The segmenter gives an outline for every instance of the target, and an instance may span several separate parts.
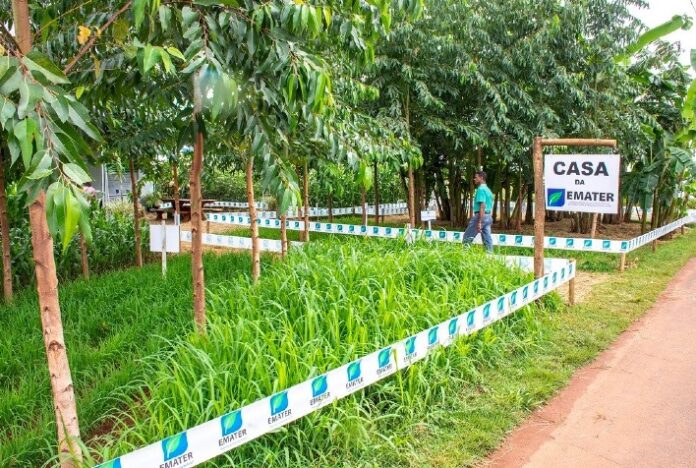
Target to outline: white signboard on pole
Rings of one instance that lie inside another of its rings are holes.
[[[162,252],[164,243],[166,242],[166,252],[171,253],[180,253],[179,244],[179,225],[169,225],[163,226],[152,224],[150,226],[150,252]]]
[[[618,212],[619,190],[620,156],[615,154],[559,155],[549,154],[544,156],[544,180],[547,210],[614,214]]]

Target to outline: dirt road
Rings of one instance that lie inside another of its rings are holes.
[[[485,466],[504,467],[696,467],[696,257],[678,273],[651,309],[594,362],[576,373],[568,387],[513,432],[503,446],[486,461]]]

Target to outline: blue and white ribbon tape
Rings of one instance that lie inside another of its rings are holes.
[[[252,250],[252,239],[248,237],[231,236],[206,233],[202,235],[202,244],[216,247]],[[263,239],[259,239],[259,243],[261,251],[278,252],[282,252],[282,245],[280,240]],[[181,231],[181,240],[185,242],[192,242],[192,233],[189,231]],[[291,246],[300,246],[304,243],[292,241]]]
[[[510,292],[413,335],[346,364],[214,419],[98,466],[105,468],[178,468],[195,466],[275,430],[362,389],[420,361],[439,347],[447,347],[459,337],[471,334],[499,320],[552,291],[575,277],[575,261],[550,259],[545,265],[549,273]],[[533,264],[533,257],[504,257],[507,264],[519,266],[527,271]]]
[[[696,218],[689,215],[670,224],[630,240],[613,240],[547,236],[544,240],[544,248],[549,249],[601,252],[618,254],[632,251],[688,223],[696,222]],[[377,226],[369,226],[334,223],[309,222],[309,231],[314,232],[366,236],[366,237],[395,238],[409,236],[444,242],[463,242],[465,232],[459,231],[431,230],[412,229],[400,228]],[[534,248],[534,236],[510,234],[493,234],[493,244],[497,246],[528,248]],[[223,213],[207,214],[209,222],[246,226],[250,225],[250,217],[243,215],[239,216]],[[281,222],[277,219],[257,219],[259,227],[280,228]],[[286,229],[300,231],[304,229],[304,222],[297,220],[287,220]],[[475,243],[481,243],[480,237],[476,237]]]

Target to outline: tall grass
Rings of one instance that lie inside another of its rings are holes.
[[[338,243],[318,242],[293,250],[286,261],[267,268],[258,286],[243,277],[214,289],[210,297],[209,315],[211,322],[207,338],[192,336],[147,361],[147,383],[141,395],[121,397],[129,411],[120,417],[113,432],[97,442],[96,459],[108,459],[203,422],[371,352],[517,287],[530,278],[519,271],[513,271],[475,249],[463,249],[458,245],[420,243],[410,246],[395,240],[367,242],[355,240]],[[420,431],[455,417],[448,410],[462,383],[477,373],[480,362],[494,363],[512,352],[525,352],[538,333],[534,316],[536,306],[529,307],[499,324],[434,355],[425,362],[306,417],[288,427],[239,448],[212,463],[217,465],[276,466],[336,465],[344,462],[390,464],[408,461],[408,450]]]
[[[115,391],[122,395],[136,392],[151,368],[142,366],[140,360],[146,356],[159,353],[170,344],[167,340],[188,332],[193,328],[190,265],[188,257],[171,259],[166,281],[162,279],[159,266],[155,265],[93,277],[89,282],[77,281],[60,287],[60,298],[66,341],[76,393],[79,420],[84,438],[89,439],[96,432],[109,430],[103,419],[121,409],[121,401],[113,398]],[[55,454],[56,435],[49,380],[36,296],[34,290],[24,290],[16,299],[12,306],[0,306],[0,435],[0,467],[40,466]],[[251,267],[247,255],[210,256],[205,258],[207,282],[211,286],[238,276],[244,278]]]

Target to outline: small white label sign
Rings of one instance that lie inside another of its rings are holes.
[[[436,220],[436,212],[433,210],[430,210],[426,211],[421,211],[421,220],[424,221],[431,221]]]
[[[545,155],[544,169],[546,205],[546,210],[614,214],[618,212],[619,190],[620,156],[614,154],[592,155],[550,155]]]
[[[166,252],[171,253],[179,253],[179,225],[165,225],[166,233]],[[150,252],[162,252],[163,236],[165,232],[160,225],[150,224]]]

